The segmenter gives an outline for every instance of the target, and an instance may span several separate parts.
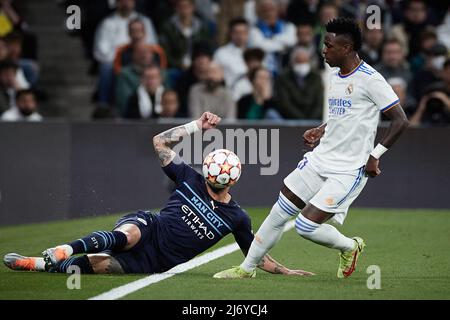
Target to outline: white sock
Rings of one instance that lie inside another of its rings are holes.
[[[355,240],[347,237],[340,233],[334,226],[327,224],[318,224],[306,218],[301,214],[299,214],[296,220],[296,229],[299,234],[303,237],[313,242],[330,248],[337,249],[344,251],[352,250],[355,246]]]
[[[70,245],[64,244],[65,245],[60,245],[56,247],[64,249],[68,257],[70,257],[73,253],[73,249]]]
[[[44,259],[40,257],[36,257],[35,260],[35,270],[38,271],[46,271],[45,268],[45,263]]]
[[[280,193],[279,199],[272,208],[270,213],[266,218],[256,234],[245,260],[241,263],[241,268],[248,272],[252,272],[257,266],[264,256],[280,239],[282,235],[284,227],[287,221],[289,221],[291,217],[298,213],[299,209],[288,200],[285,196]]]

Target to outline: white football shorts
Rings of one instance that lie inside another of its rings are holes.
[[[362,191],[368,179],[365,173],[364,166],[356,170],[345,172],[335,172],[324,169],[311,162],[308,158],[308,152],[298,164],[297,168],[288,175],[284,180],[284,184],[306,204],[310,203],[319,209],[325,212],[334,214],[333,218],[329,221],[342,225],[348,212],[349,207]]]

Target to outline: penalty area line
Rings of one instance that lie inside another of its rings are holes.
[[[236,242],[197,257],[175,267],[161,274],[154,274],[138,280],[134,281],[101,294],[88,299],[89,300],[114,300],[122,298],[130,294],[155,283],[157,283],[173,276],[187,271],[217,259],[234,252],[240,249]],[[291,220],[286,225],[284,231],[285,232],[291,229],[295,226],[295,221]]]

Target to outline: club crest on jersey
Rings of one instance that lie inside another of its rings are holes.
[[[345,92],[346,95],[351,95],[354,89],[353,84],[349,84],[346,89]]]

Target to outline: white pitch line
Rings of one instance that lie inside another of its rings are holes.
[[[88,299],[89,300],[114,300],[119,299],[152,284],[156,283],[199,266],[207,263],[231,253],[236,252],[239,248],[238,243],[234,243],[197,257],[185,263],[179,265],[161,274],[154,274],[138,280],[129,283]],[[291,229],[295,226],[295,221],[293,220],[287,223],[284,229],[285,232]]]

